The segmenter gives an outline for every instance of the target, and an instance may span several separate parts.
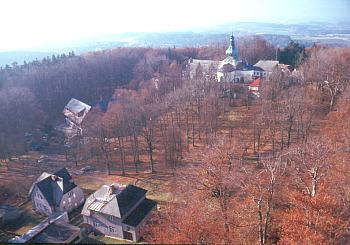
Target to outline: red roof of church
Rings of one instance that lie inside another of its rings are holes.
[[[255,79],[252,83],[249,84],[250,87],[259,87],[260,85],[260,78]]]

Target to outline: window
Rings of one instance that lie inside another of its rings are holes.
[[[109,221],[114,221],[114,217],[111,215],[109,215],[108,218]]]
[[[71,202],[71,198],[69,196],[68,201],[69,202]]]
[[[116,228],[112,226],[109,226],[109,231],[115,233],[116,233]]]
[[[73,192],[71,191],[69,192],[68,193],[68,197],[72,197],[73,196]]]
[[[93,223],[94,227],[98,227],[99,226],[98,222],[94,221]]]
[[[133,237],[132,233],[131,233],[127,231],[123,231],[123,238],[129,240],[133,241],[131,240],[133,240]]]

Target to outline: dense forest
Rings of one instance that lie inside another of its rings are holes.
[[[0,157],[5,158],[26,151],[24,133],[31,132],[46,125],[54,126],[62,120],[61,112],[68,100],[73,97],[93,105],[102,100],[112,100],[105,113],[96,107],[88,114],[83,126],[83,133],[69,153],[78,166],[79,161],[95,158],[99,159],[108,175],[147,172],[156,175],[160,169],[171,173],[171,184],[172,202],[165,203],[147,228],[145,238],[147,242],[185,244],[191,243],[256,244],[345,244],[350,238],[349,232],[350,168],[347,162],[350,156],[349,114],[350,90],[350,49],[314,46],[307,50],[293,42],[284,49],[277,52],[278,58],[296,69],[292,72],[274,71],[268,81],[263,81],[260,98],[251,98],[246,85],[218,83],[215,79],[215,72],[205,74],[198,69],[194,78],[190,80],[187,63],[188,57],[219,60],[224,58],[225,46],[219,45],[198,48],[138,49],[121,48],[77,56],[73,53],[50,57],[19,66],[15,63],[0,70],[0,106],[1,118]],[[252,64],[261,59],[274,59],[277,49],[262,39],[249,37],[238,41],[240,57]]]

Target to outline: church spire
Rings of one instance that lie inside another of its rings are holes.
[[[236,60],[238,60],[238,52],[235,46],[235,42],[233,34],[233,32],[230,37],[230,45],[226,51],[226,55],[231,56]]]

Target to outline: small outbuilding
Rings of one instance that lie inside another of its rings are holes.
[[[260,95],[259,89],[260,89],[261,82],[261,78],[258,78],[256,79],[251,83],[248,85],[248,90],[257,97],[261,96]]]
[[[61,244],[66,243],[78,243],[82,240],[82,236],[81,232],[79,228],[68,223],[68,216],[66,212],[53,216],[45,220],[31,229],[27,232],[21,236],[16,237],[9,240],[9,243],[57,243]]]

